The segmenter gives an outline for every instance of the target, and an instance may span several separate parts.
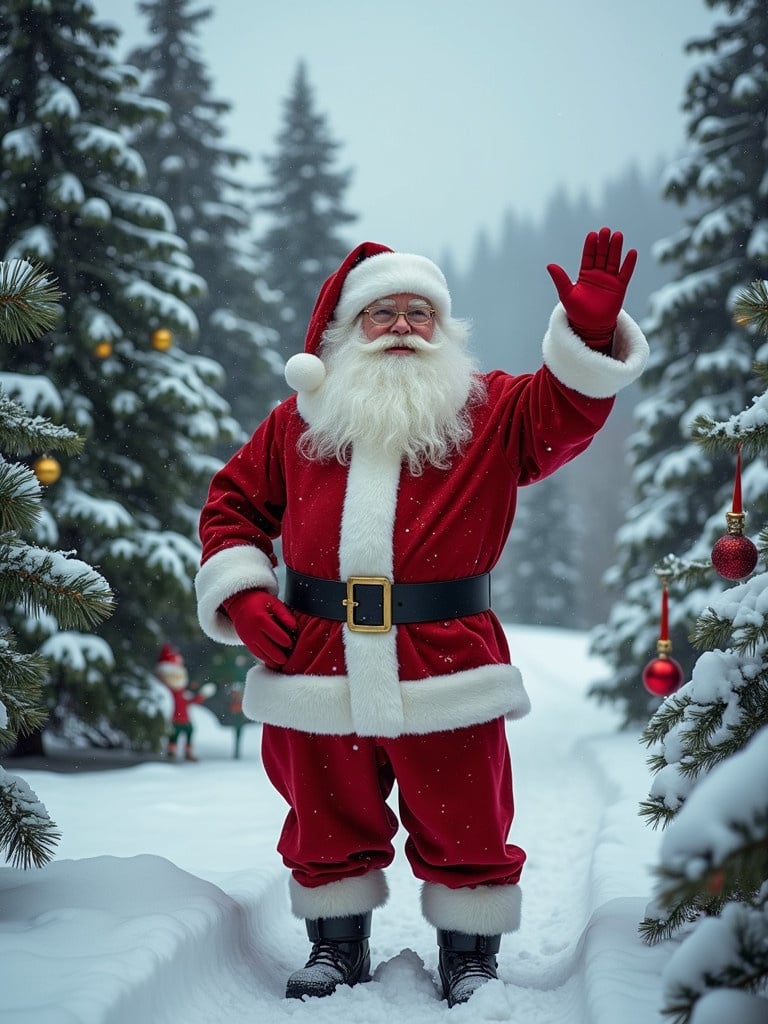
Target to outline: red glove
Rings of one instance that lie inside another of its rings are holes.
[[[285,664],[295,644],[297,623],[290,609],[276,597],[263,590],[252,589],[241,592],[225,600],[223,605],[244,645],[270,668],[275,669]]]
[[[586,237],[577,282],[573,284],[564,270],[554,263],[547,266],[572,329],[591,347],[604,348],[610,345],[627,288],[637,260],[637,250],[630,249],[621,265],[622,232],[611,233],[610,228],[602,227],[599,233],[591,232]]]

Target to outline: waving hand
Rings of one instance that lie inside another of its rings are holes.
[[[617,320],[637,259],[637,250],[630,249],[621,263],[623,235],[604,226],[599,232],[590,232],[585,239],[580,268],[576,282],[572,282],[564,269],[555,263],[547,266],[572,329],[591,347],[604,348],[610,345]]]

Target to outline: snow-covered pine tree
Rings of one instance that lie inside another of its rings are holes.
[[[662,844],[657,895],[640,929],[648,942],[655,942],[679,932],[684,938],[664,969],[665,1010],[677,1024],[731,1021],[754,1024],[768,1019],[768,683],[768,520],[764,517],[759,543],[763,561],[753,576],[715,596],[698,619],[693,639],[700,653],[688,683],[665,701],[650,720],[643,737],[653,752],[649,763],[655,775],[650,796],[640,810],[652,825],[669,825]],[[752,464],[751,483],[768,492],[768,343],[758,353],[757,370],[762,392],[746,410],[718,423],[703,417],[695,423],[693,434],[706,451],[724,450],[731,456],[739,443]],[[736,302],[737,319],[752,320],[768,335],[768,282],[757,282]],[[701,567],[681,565],[679,573],[701,574]]]
[[[112,612],[112,594],[106,581],[91,567],[63,552],[44,549],[25,540],[42,511],[43,496],[35,471],[26,464],[31,454],[55,451],[73,454],[82,449],[83,440],[71,430],[38,416],[32,416],[23,405],[9,397],[2,386],[6,375],[0,374],[0,751],[13,744],[18,736],[40,728],[48,717],[40,695],[47,668],[45,659],[37,652],[20,650],[6,613],[11,607],[40,610],[54,617],[63,628],[87,629]],[[22,261],[0,263],[0,343],[26,344],[56,325],[61,294],[44,269]],[[24,780],[0,767],[0,849],[14,866],[42,865],[49,860],[59,836],[55,823]]]
[[[280,351],[285,359],[303,350],[306,327],[321,284],[336,268],[352,246],[340,235],[341,229],[358,218],[344,208],[344,196],[351,178],[351,171],[334,169],[339,144],[331,138],[325,116],[317,112],[304,61],[298,65],[290,92],[284,104],[283,124],[276,138],[276,151],[265,158],[269,180],[258,189],[264,197],[258,208],[266,215],[268,225],[258,244],[265,260],[264,270],[267,283],[278,295],[278,315],[274,324],[280,336]]]
[[[130,52],[127,60],[143,72],[143,90],[168,104],[169,117],[144,124],[132,139],[147,167],[145,190],[164,201],[172,211],[178,234],[184,239],[194,266],[207,285],[204,295],[189,300],[201,326],[194,349],[221,362],[227,374],[223,394],[248,435],[262,419],[273,402],[284,394],[283,363],[275,350],[276,332],[264,324],[269,298],[250,235],[255,200],[252,189],[242,181],[242,165],[248,160],[246,154],[224,145],[225,119],[232,105],[212,97],[210,77],[199,51],[198,36],[202,23],[211,17],[212,7],[201,8],[194,0],[144,0],[137,5],[146,18],[151,42]]]
[[[48,489],[36,541],[71,550],[104,573],[116,594],[116,612],[93,635],[58,628],[52,620],[20,613],[14,627],[25,643],[41,645],[52,666],[44,694],[52,712],[48,727],[75,742],[148,748],[159,742],[164,723],[151,674],[159,646],[173,629],[176,644],[198,633],[192,582],[199,562],[197,527],[199,494],[220,462],[204,453],[238,429],[216,388],[224,377],[219,363],[186,353],[179,343],[164,351],[170,330],[179,338],[194,337],[198,324],[188,302],[204,290],[166,204],[143,192],[144,163],[125,137],[147,119],[165,117],[165,105],[139,93],[138,71],[116,63],[113,54],[119,30],[96,21],[92,5],[82,0],[20,0],[4,7],[0,27],[0,76],[5,85],[0,103],[0,258],[37,257],[57,278],[66,298],[63,317],[49,336],[13,350],[5,367],[24,378],[49,379],[53,389],[39,388],[33,411],[59,419],[88,439],[81,456],[64,461],[61,479]]]
[[[656,704],[639,683],[644,665],[654,648],[658,627],[658,585],[651,568],[671,551],[688,562],[706,557],[721,529],[732,482],[732,461],[721,453],[702,449],[692,437],[692,424],[700,413],[719,421],[748,403],[755,392],[752,338],[732,320],[732,292],[763,276],[768,256],[768,150],[765,112],[768,106],[768,8],[763,0],[708,0],[710,6],[726,9],[708,38],[690,42],[687,49],[702,58],[688,81],[684,108],[687,112],[689,143],[683,155],[666,171],[664,195],[690,207],[686,226],[657,247],[660,260],[676,265],[676,280],[654,293],[646,329],[651,349],[649,365],[640,383],[646,395],[636,406],[636,430],[630,442],[634,499],[617,536],[618,560],[606,578],[619,597],[607,622],[593,633],[592,651],[608,661],[611,677],[592,686],[592,696],[621,705],[627,721],[644,722]],[[676,657],[688,675],[695,657],[686,639],[699,610],[722,588],[711,576],[684,596],[671,591],[670,630]],[[745,483],[761,513],[768,512],[768,492],[761,494],[747,472]]]

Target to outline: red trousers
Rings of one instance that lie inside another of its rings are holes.
[[[400,818],[409,835],[404,849],[414,874],[420,880],[455,888],[485,884],[517,884],[525,858],[523,849],[506,843],[514,812],[511,765],[502,718],[454,731],[386,738],[316,735],[264,724],[262,743],[263,764],[270,780],[290,806],[277,848],[299,885],[312,888],[388,866],[394,857],[392,842],[399,820],[385,801],[397,781]]]

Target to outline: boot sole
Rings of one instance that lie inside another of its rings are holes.
[[[286,998],[300,999],[315,997],[321,998],[332,995],[341,986],[352,987],[357,984],[371,982],[370,965],[370,957],[362,964],[359,976],[347,981],[340,981],[329,990],[321,985],[314,985],[310,982],[303,983],[298,981],[293,983],[289,980],[286,987]]]
[[[443,999],[447,1001],[449,1009],[456,1005],[464,1005],[470,1000],[475,991],[482,986],[486,982],[482,982],[467,994],[466,998],[460,999],[455,999],[452,995],[450,981],[439,964],[438,970],[443,992]],[[488,977],[486,981],[498,980]]]
[[[337,989],[344,987],[353,987],[358,984],[368,983],[372,980],[370,976],[365,976],[355,981],[343,982],[339,982],[332,990],[328,991],[319,987],[314,989],[308,985],[288,985],[286,989],[286,998],[303,1000],[305,997],[310,998],[314,997],[321,998],[333,995]]]

